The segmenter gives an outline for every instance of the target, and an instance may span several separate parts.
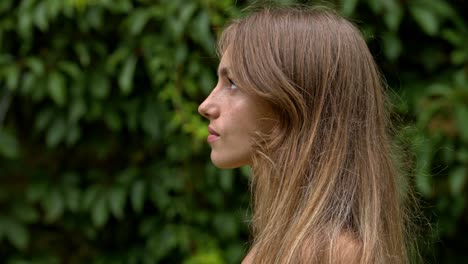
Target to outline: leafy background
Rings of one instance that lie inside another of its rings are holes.
[[[185,1],[181,0],[1,0],[0,5],[0,259],[7,264],[32,263],[175,263],[196,264],[239,263],[245,253],[248,239],[248,167],[237,170],[218,170],[209,163],[206,123],[197,113],[197,106],[215,85],[217,60],[214,50],[216,36],[226,22],[242,13],[242,9],[254,1],[214,0]],[[424,216],[431,224],[431,229],[424,224],[422,250],[426,263],[468,263],[468,237],[467,182],[468,170],[468,3],[461,0],[337,0],[318,2],[333,6],[359,26],[390,86],[399,141],[409,155],[410,179],[420,197]],[[274,2],[313,4],[317,1],[283,1]]]

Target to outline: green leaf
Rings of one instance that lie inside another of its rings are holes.
[[[120,130],[122,126],[122,122],[120,117],[118,113],[117,112],[112,110],[108,110],[108,111],[104,113],[104,120],[106,124],[112,131],[116,131]]]
[[[458,150],[456,154],[456,157],[458,161],[464,164],[468,164],[468,148],[463,148],[459,150]]]
[[[456,107],[455,111],[455,115],[456,121],[458,127],[458,131],[460,134],[461,139],[467,144],[468,144],[468,106],[465,104],[458,104]]]
[[[16,64],[14,64],[5,69],[6,81],[6,85],[9,89],[14,90],[16,90],[18,86],[20,74],[20,71]]]
[[[460,49],[458,50],[454,50],[451,54],[451,60],[453,64],[458,65],[466,64],[468,61],[468,50],[464,49]]]
[[[241,173],[245,178],[250,179],[252,174],[252,171],[250,167],[248,166],[242,166],[240,169]]]
[[[447,83],[439,82],[435,82],[433,83],[432,83],[426,87],[426,91],[427,95],[432,96],[440,96],[444,97],[449,98],[453,91],[452,87]]]
[[[76,143],[80,137],[81,135],[81,130],[79,126],[77,125],[73,125],[67,129],[66,141],[68,147]]]
[[[20,94],[24,95],[25,94],[31,94],[31,91],[35,88],[37,87],[37,78],[33,73],[29,72],[25,72],[23,75],[21,84],[20,89]]]
[[[193,15],[196,10],[197,10],[197,6],[196,2],[188,2],[185,4],[180,6],[180,11],[179,20],[183,22],[183,24],[187,24],[190,19]]]
[[[128,48],[129,47],[124,46],[119,48],[115,51],[107,58],[106,65],[106,72],[113,75],[116,74],[116,69],[119,64],[126,58],[130,57],[130,52]]]
[[[89,187],[84,191],[83,200],[81,204],[82,206],[83,211],[88,211],[95,203],[97,199],[100,192],[102,191],[100,187],[96,185],[92,185],[94,186]]]
[[[122,171],[118,173],[117,178],[117,183],[127,186],[137,177],[138,177],[139,171],[136,167],[128,167]]]
[[[50,73],[48,81],[48,90],[50,95],[53,100],[57,105],[62,106],[65,104],[66,100],[66,83],[65,79],[63,75],[57,71],[54,71]]]
[[[384,4],[385,2],[381,0],[368,0],[369,7],[371,8],[375,15],[381,12],[384,7]]]
[[[101,72],[90,75],[91,76],[90,91],[93,97],[97,98],[98,99],[103,99],[107,97],[108,97],[110,90],[111,86],[108,77]]]
[[[24,203],[15,203],[12,208],[11,214],[17,219],[23,223],[32,223],[36,222],[39,218],[39,214],[35,208],[28,204]]]
[[[123,214],[126,202],[126,193],[127,195],[125,188],[121,186],[115,186],[117,187],[112,187],[109,191],[108,195],[108,199],[110,207],[112,213],[117,219],[121,219],[123,216]]]
[[[385,23],[389,29],[393,32],[397,31],[399,27],[403,17],[403,9],[402,7],[397,1],[393,0],[389,0],[385,2],[387,6],[387,11],[383,18],[384,18]]]
[[[447,18],[453,18],[457,16],[457,12],[455,11],[449,3],[451,3],[449,1],[437,0],[432,0],[430,1],[424,1],[425,7],[426,7],[430,9],[435,13],[436,13],[442,17]]]
[[[171,201],[171,199],[168,193],[168,189],[163,188],[156,183],[153,183],[151,187],[151,191],[149,192],[151,200],[158,209],[165,210],[169,205]]]
[[[91,61],[89,52],[85,44],[81,43],[77,43],[74,47],[75,51],[78,56],[80,62],[82,66],[87,66],[90,64],[90,60]]]
[[[46,142],[49,147],[53,147],[57,146],[60,142],[62,142],[65,137],[67,128],[66,125],[65,120],[64,118],[60,116],[61,117],[57,117],[49,128],[47,132],[46,138]]]
[[[137,101],[131,101],[124,105],[124,111],[126,115],[126,125],[128,129],[132,132],[135,132],[139,124],[140,112],[138,108],[138,106]]]
[[[415,181],[417,190],[425,197],[431,197],[433,192],[432,187],[432,177],[430,173],[430,166],[432,159],[432,146],[426,138],[421,137],[421,138],[414,139],[414,146],[415,152],[418,158],[417,163],[415,174]]]
[[[133,81],[136,66],[137,62],[137,58],[133,55],[132,55],[127,58],[127,59],[122,67],[118,81],[121,90],[124,95],[128,95],[131,91],[133,87],[132,81]]]
[[[19,144],[14,135],[4,129],[0,129],[0,155],[11,159],[18,158],[20,154],[20,149]]]
[[[86,106],[84,100],[81,98],[76,98],[72,103],[70,109],[69,117],[69,121],[72,123],[74,123],[78,121],[83,117],[86,112]]]
[[[467,175],[467,171],[466,167],[459,166],[451,171],[449,175],[449,185],[450,191],[452,195],[456,196],[460,195],[463,191],[466,181]]]
[[[198,252],[194,254],[189,258],[182,263],[184,264],[220,264],[225,263],[223,259],[219,250],[212,250],[208,251]]]
[[[460,87],[461,88],[460,90],[464,89],[466,93],[468,90],[468,75],[466,74],[464,69],[463,68],[459,70],[458,70],[453,73],[453,80],[455,85]]]
[[[191,28],[189,32],[192,38],[202,46],[206,52],[211,52],[214,48],[214,40],[213,36],[210,31],[210,18],[206,11],[201,11],[193,20],[191,24]]]
[[[92,219],[93,222],[96,227],[102,227],[107,221],[109,217],[109,209],[107,206],[106,200],[104,195],[100,195],[97,200],[92,207],[91,215]]]
[[[245,250],[244,246],[240,243],[235,243],[237,244],[232,244],[230,245],[224,250],[223,255],[225,259],[234,260],[239,260],[236,262],[239,262],[244,258],[245,254]]]
[[[444,29],[443,31],[442,29],[441,35],[445,40],[449,41],[452,45],[456,46],[460,46],[464,44],[464,38],[463,34],[452,29]]]
[[[65,192],[64,191],[65,197],[65,204],[67,208],[68,209],[72,212],[76,212],[80,209],[79,206],[82,201],[81,200],[81,193],[79,189],[75,188],[67,188]]]
[[[213,75],[206,69],[202,69],[199,75],[199,85],[201,86],[200,88],[204,93],[204,94],[208,95],[215,86],[216,82]]]
[[[57,189],[54,189],[48,193],[43,202],[44,209],[46,214],[45,217],[45,221],[49,223],[51,223],[57,221],[62,215],[65,209],[64,202],[63,198]]]
[[[76,63],[68,61],[60,61],[58,64],[58,68],[73,79],[78,79],[81,77],[82,73],[79,67]]]
[[[35,122],[35,127],[37,131],[42,131],[49,125],[51,121],[54,116],[54,113],[52,108],[48,107],[43,109],[37,115]]]
[[[33,23],[31,14],[29,12],[25,11],[21,12],[21,10],[18,15],[18,20],[19,18],[18,25],[18,31],[21,37],[25,39],[29,39],[31,37],[32,27]]]
[[[135,212],[140,213],[142,213],[141,212],[143,208],[145,196],[145,185],[143,181],[139,180],[132,185],[131,192],[131,203],[133,208]]]
[[[6,12],[11,10],[13,2],[14,1],[8,0],[6,1],[1,1],[0,4],[0,13]]]
[[[231,191],[233,187],[233,180],[234,182],[233,171],[231,170],[222,170],[221,173],[219,180],[220,178],[220,184],[222,189],[226,191]]]
[[[180,20],[175,17],[170,17],[167,19],[168,21],[169,32],[171,33],[171,37],[176,40],[180,40],[183,34],[184,29],[184,25],[183,21]]]
[[[353,14],[358,2],[358,0],[341,0],[341,10],[343,14],[343,15],[348,17],[352,15]]]
[[[147,103],[144,112],[142,113],[141,120],[141,125],[143,129],[147,134],[151,135],[153,139],[158,138],[159,138],[161,132],[160,131],[161,129],[159,123],[158,113],[155,108],[155,106],[149,103]]]
[[[233,214],[223,213],[218,213],[220,214],[216,214],[213,220],[214,221],[214,225],[219,234],[226,238],[234,238],[237,234],[239,230],[238,227],[237,220]]]
[[[44,65],[42,61],[39,58],[31,56],[32,57],[28,57],[25,61],[26,66],[31,69],[31,71],[37,75],[42,75],[44,72]]]
[[[175,233],[173,229],[175,229],[170,227],[172,226],[166,226],[162,228],[161,227],[161,231],[154,234],[148,238],[147,243],[147,248],[157,256],[163,256],[167,255],[170,250],[177,246],[177,239]],[[165,241],[162,244],[161,241]]]
[[[26,201],[29,203],[35,203],[41,200],[47,194],[48,190],[48,184],[44,182],[32,182],[27,190],[26,195]]]
[[[3,232],[5,233],[6,237],[14,247],[20,250],[25,250],[28,245],[29,241],[29,234],[25,226],[19,222],[14,220],[10,218],[3,218],[0,222],[2,225]]]
[[[0,54],[0,65],[8,65],[14,63],[15,59],[15,57],[14,57],[10,54]]]
[[[48,17],[47,10],[45,4],[47,3],[43,2],[39,2],[36,6],[36,7],[34,11],[34,21],[36,25],[40,30],[44,32],[45,31],[48,29]]]
[[[427,171],[422,170],[418,170],[416,176],[415,174],[416,184],[417,188],[420,193],[425,197],[431,197],[433,190],[432,192],[431,179],[431,175],[426,172]]]
[[[105,22],[104,21],[105,18],[104,13],[102,9],[94,8],[90,9],[88,9],[86,15],[86,19],[90,26],[96,30],[102,30],[102,28]]]
[[[175,51],[175,55],[174,60],[176,64],[180,64],[186,61],[188,53],[188,49],[187,45],[183,44],[179,45],[178,45]]]
[[[64,1],[60,1],[54,0],[52,1],[47,1],[46,4],[47,13],[48,13],[50,18],[56,18],[60,11],[63,7],[64,3]]]
[[[24,0],[20,2],[20,4],[19,9],[22,10],[27,10],[32,8],[35,2],[35,0]]]
[[[103,113],[104,111],[102,102],[101,102],[97,100],[93,100],[89,102],[89,109],[86,116],[88,120],[102,120]]]
[[[138,10],[133,12],[133,13],[128,19],[129,28],[129,32],[133,35],[136,35],[141,33],[144,27],[148,21],[150,17],[148,12],[146,12],[148,11],[144,9],[142,10]]]
[[[431,36],[433,36],[438,32],[439,26],[439,22],[438,18],[432,11],[427,9],[422,6],[412,5],[414,6],[410,6],[410,12],[415,20],[423,30],[426,33]]]
[[[397,59],[401,53],[402,49],[402,45],[400,40],[396,34],[394,33],[387,32],[383,34],[383,38],[384,50],[386,56],[389,60],[393,61]]]

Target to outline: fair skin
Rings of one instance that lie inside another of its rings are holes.
[[[211,159],[214,165],[220,168],[235,168],[246,165],[252,165],[253,142],[252,138],[255,133],[267,133],[274,125],[274,116],[272,108],[266,103],[247,92],[241,87],[237,87],[236,82],[231,73],[231,67],[228,52],[225,53],[220,62],[218,70],[218,81],[216,86],[202,104],[199,106],[198,111],[201,115],[208,119],[210,123],[208,129],[210,134],[207,139],[211,147]],[[341,264],[348,263],[358,263],[358,253],[360,249],[360,245],[353,239],[348,236],[342,236],[338,242],[339,252],[336,252],[337,259],[337,263]],[[256,250],[252,249],[242,262],[242,264],[251,264]],[[313,242],[306,246],[306,255],[313,254]]]
[[[198,108],[199,113],[210,121],[208,141],[211,147],[211,159],[214,165],[220,168],[235,168],[247,165],[251,165],[252,145],[252,137],[257,132],[266,132],[267,126],[263,120],[270,116],[271,111],[268,105],[252,95],[248,93],[241,87],[237,87],[236,82],[231,73],[230,59],[226,51],[220,62],[218,70],[218,81],[216,86],[202,104]]]
[[[337,246],[333,253],[334,258],[332,264],[360,264],[360,258],[362,246],[356,239],[349,234],[344,232],[339,238]],[[304,257],[308,259],[314,255],[314,250],[319,250],[314,247],[313,241],[309,241],[304,247]],[[253,260],[255,252],[255,249],[252,249],[244,259],[241,264],[253,264]],[[303,259],[307,263],[311,261]]]

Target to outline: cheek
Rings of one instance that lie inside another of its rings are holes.
[[[232,104],[228,116],[228,120],[230,120],[231,131],[237,135],[243,137],[241,138],[247,141],[258,129],[260,124],[261,117],[258,112],[256,108],[251,105],[248,101],[243,101],[233,105]]]
[[[240,115],[242,119],[238,121],[243,123],[244,131],[249,133],[251,138],[256,132],[264,133],[268,133],[272,128],[276,122],[274,116],[272,108],[268,104],[264,103],[259,100],[251,100],[246,102],[242,110]]]
[[[226,133],[226,138],[230,145],[231,149],[237,149],[238,151],[243,150],[242,152],[246,152],[246,149],[252,145],[252,138],[257,128],[256,118],[250,113],[244,109],[239,109],[233,108],[229,116],[229,133]]]
[[[223,101],[224,109],[222,117],[224,132],[219,142],[215,142],[212,146],[211,158],[214,165],[220,168],[234,168],[246,165],[251,165],[253,150],[253,140],[256,132],[267,133],[271,123],[271,114],[266,106],[261,104],[259,100],[253,100],[252,98],[240,97],[236,97],[235,100],[227,100]],[[234,98],[230,96],[228,99]]]
[[[238,103],[229,105],[231,106],[229,111],[225,112],[225,132],[220,141],[212,145],[211,159],[215,166],[222,168],[236,168],[242,166],[251,164],[252,148],[252,136],[256,130],[257,125],[256,122],[256,116],[242,103],[238,102]]]

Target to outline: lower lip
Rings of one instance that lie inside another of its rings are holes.
[[[208,144],[209,143],[211,143],[219,139],[219,136],[211,134],[207,137]]]

